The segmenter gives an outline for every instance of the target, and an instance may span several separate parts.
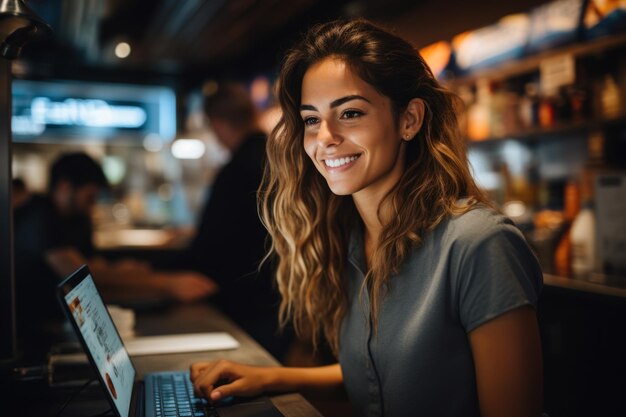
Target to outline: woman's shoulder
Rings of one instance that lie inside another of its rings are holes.
[[[452,267],[452,275],[459,278],[459,283],[480,282],[479,288],[491,281],[499,285],[507,281],[501,278],[495,280],[491,278],[505,276],[516,277],[534,304],[542,284],[542,276],[541,269],[536,258],[522,233],[509,218],[488,207],[482,206],[477,206],[458,216],[451,216],[446,223],[443,233],[441,249],[447,250],[448,256],[447,260]]]
[[[494,238],[512,235],[523,239],[523,235],[510,219],[491,208],[484,205],[479,204],[461,214],[457,215],[451,215],[447,221],[443,224],[442,237],[449,242],[466,247],[474,247],[479,245],[483,242]]]

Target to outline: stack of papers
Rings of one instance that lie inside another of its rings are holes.
[[[124,344],[130,356],[136,356],[160,354],[193,352],[204,351],[229,350],[239,348],[239,342],[229,334],[224,332],[211,332],[209,333],[200,333],[173,335],[138,337],[124,340]]]

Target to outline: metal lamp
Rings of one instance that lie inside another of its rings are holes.
[[[21,0],[0,0],[0,57],[7,59],[13,59],[19,57],[23,46],[28,42],[51,32],[51,27],[45,22]]]
[[[0,0],[0,231],[0,299],[0,365],[16,360],[15,297],[15,286],[13,260],[13,229],[11,195],[12,176],[11,167],[11,119],[12,111],[11,60],[20,56],[23,46],[27,43],[51,32],[50,26],[46,23],[20,0]]]

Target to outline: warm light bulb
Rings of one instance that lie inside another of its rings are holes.
[[[115,54],[118,58],[123,59],[129,56],[131,52],[131,48],[129,44],[125,42],[121,42],[116,45],[115,50]]]

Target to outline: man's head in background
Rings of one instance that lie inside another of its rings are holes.
[[[58,210],[65,215],[89,215],[95,204],[98,195],[101,190],[108,187],[108,182],[100,165],[85,153],[68,153],[60,156],[53,164],[50,171],[49,194]]]
[[[222,144],[232,151],[236,150],[241,144],[247,135],[257,130],[257,113],[249,94],[242,85],[234,83],[221,83],[216,92],[204,97],[204,112],[210,123],[211,127]]]
[[[12,205],[13,209],[19,208],[26,204],[30,197],[30,194],[26,186],[26,183],[20,178],[13,178],[12,183]]]

